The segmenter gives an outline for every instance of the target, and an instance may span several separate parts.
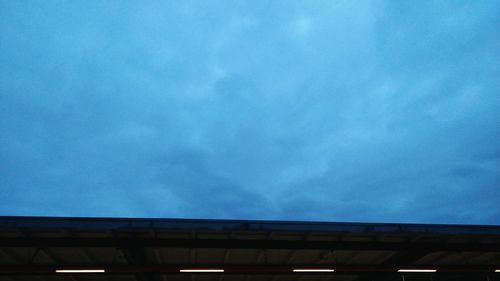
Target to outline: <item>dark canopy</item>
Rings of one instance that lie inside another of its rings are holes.
[[[500,280],[500,256],[500,226],[351,223],[268,221],[169,219],[87,218],[9,217],[0,217],[0,281],[25,280],[107,280],[154,281],[158,280],[217,281],[319,281],[342,280],[416,280]],[[96,270],[105,272],[83,273],[59,273],[58,270]],[[404,270],[431,270],[436,272],[404,273],[397,271]],[[213,270],[216,272],[180,272],[185,270]]]

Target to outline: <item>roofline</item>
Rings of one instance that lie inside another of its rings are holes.
[[[118,230],[137,229],[184,231],[213,231],[276,232],[342,233],[418,234],[439,235],[500,235],[500,225],[471,225],[449,224],[423,224],[401,223],[376,223],[342,222],[298,221],[247,220],[203,219],[157,218],[123,218],[101,217],[58,217],[36,216],[0,216],[0,230],[16,228],[39,229],[65,229],[100,230]]]

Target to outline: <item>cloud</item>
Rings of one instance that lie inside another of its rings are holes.
[[[392,2],[320,1],[312,3],[298,1],[237,3],[219,2],[207,5],[200,2],[172,3],[63,3],[47,1],[42,3],[0,2],[0,197],[4,199],[0,209],[2,215],[56,215],[361,221],[500,224],[498,190],[500,170],[499,83],[497,78],[500,64],[498,23],[500,6],[495,2],[450,2],[405,4]]]

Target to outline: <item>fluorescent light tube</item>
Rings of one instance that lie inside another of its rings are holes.
[[[180,269],[179,272],[190,273],[209,273],[220,272],[224,272],[224,269]]]
[[[103,273],[106,271],[103,269],[56,269],[55,272],[58,273]]]
[[[435,269],[398,269],[398,272],[418,272],[422,273],[427,272],[437,272],[437,270]]]
[[[334,269],[293,269],[293,272],[334,272]]]
[[[499,273],[500,271],[500,269],[496,269],[495,272]]]

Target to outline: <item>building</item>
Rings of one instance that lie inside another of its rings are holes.
[[[89,218],[38,217],[0,217],[0,281],[42,280],[81,281],[92,280],[167,281],[320,281],[349,280],[355,281],[396,280],[480,280],[487,281],[500,280],[500,226],[411,224],[308,222],[228,220],[169,219]]]

